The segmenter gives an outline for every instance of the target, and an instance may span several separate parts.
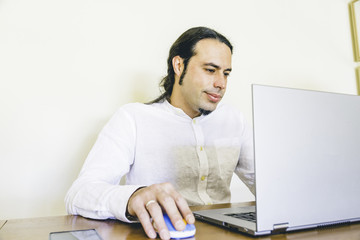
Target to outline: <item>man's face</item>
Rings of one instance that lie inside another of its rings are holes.
[[[179,72],[176,76],[172,95],[170,99],[172,105],[180,108],[188,115],[193,118],[204,112],[210,112],[216,109],[217,104],[219,103],[225,93],[227,82],[227,78],[231,71],[231,50],[226,44],[214,39],[203,39],[198,42],[195,47],[195,55],[189,60],[186,72],[181,85],[179,85],[179,76],[183,73],[184,67],[181,59],[180,58]],[[176,63],[173,67],[176,68]]]

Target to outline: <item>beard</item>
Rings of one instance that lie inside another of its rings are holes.
[[[210,110],[206,110],[202,108],[199,108],[199,112],[203,115],[205,115],[205,116],[210,114],[211,113],[213,112]]]

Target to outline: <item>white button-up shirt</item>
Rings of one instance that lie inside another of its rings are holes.
[[[149,105],[137,103],[128,104],[120,108],[102,130],[94,146],[88,156],[78,178],[69,190],[65,200],[68,213],[96,219],[116,218],[124,221],[129,222],[125,215],[128,200],[134,191],[140,187],[158,183],[169,182],[173,184],[178,192],[187,200],[189,205],[196,205],[231,202],[230,183],[234,171],[254,194],[254,180],[252,136],[252,131],[247,125],[242,114],[227,104],[219,104],[216,110],[206,116],[202,115],[192,119],[181,110],[166,101]],[[126,174],[126,185],[119,185],[120,179]]]

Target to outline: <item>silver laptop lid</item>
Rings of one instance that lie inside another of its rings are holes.
[[[290,229],[305,228],[315,225],[352,220],[360,220],[360,96],[301,90],[255,85],[253,85],[253,108],[255,155],[256,189],[257,231],[263,231],[270,230],[279,227],[286,227]]]

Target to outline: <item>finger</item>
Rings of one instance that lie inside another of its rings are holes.
[[[186,222],[190,224],[194,224],[195,222],[195,218],[187,203],[187,201],[173,188],[169,188],[168,191],[171,196],[171,197],[175,203],[176,207],[176,210],[180,212],[179,214],[181,214],[182,218],[186,220]]]
[[[164,183],[163,186],[167,194],[168,193],[171,197],[171,199],[175,202],[176,208],[171,206],[170,205],[168,209],[165,210],[170,211],[170,213],[168,213],[170,218],[173,219],[172,216],[176,219],[177,214],[180,214],[182,219],[185,219],[187,223],[192,224],[196,223],[195,222],[195,218],[186,201],[175,189],[172,184],[168,183]],[[172,220],[174,227],[175,225],[178,220],[179,219],[177,219]],[[176,212],[171,212],[174,211],[173,209],[177,209],[176,210]],[[182,230],[177,228],[176,228],[178,230]],[[181,226],[180,222],[179,225]]]
[[[195,222],[195,218],[187,203],[187,201],[179,194],[174,198],[176,203],[177,207],[179,210],[181,214],[188,224],[194,224]]]
[[[148,237],[153,239],[156,238],[156,233],[151,223],[150,217],[148,212],[142,204],[142,207],[134,208],[135,210],[136,208],[135,213],[139,220],[145,232]]]
[[[171,196],[166,193],[164,193],[159,196],[158,197],[160,203],[166,212],[170,219],[172,223],[176,230],[181,231],[185,229],[186,225],[183,220],[183,218],[179,211],[177,206],[174,200]]]
[[[148,211],[150,215],[151,216],[158,233],[159,233],[161,239],[170,239],[170,234],[168,229],[165,223],[162,210],[161,209],[161,208],[157,202],[153,202],[153,203],[148,205],[147,208]]]

